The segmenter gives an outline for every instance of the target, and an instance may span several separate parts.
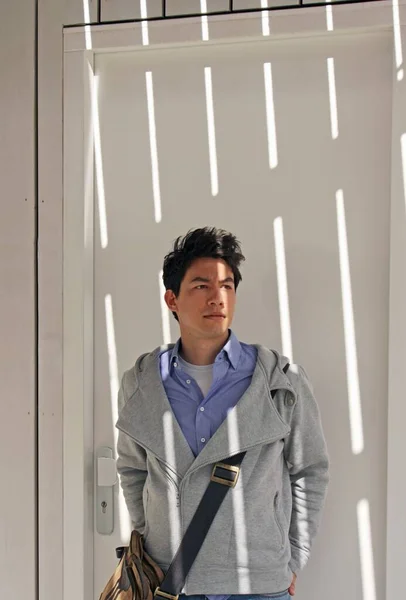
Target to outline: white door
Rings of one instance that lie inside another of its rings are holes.
[[[95,56],[101,148],[96,164],[97,188],[94,259],[94,450],[115,445],[116,394],[121,376],[140,354],[178,337],[177,324],[162,306],[160,275],[164,256],[175,237],[196,226],[212,225],[232,230],[241,240],[246,257],[233,331],[244,341],[262,343],[280,350],[305,366],[311,377],[321,409],[332,465],[332,479],[322,526],[309,565],[299,578],[297,596],[299,600],[384,599],[386,515],[386,466],[388,290],[392,59],[390,37],[383,33],[240,43],[132,52],[108,52]],[[94,599],[98,596],[116,563],[114,547],[128,540],[129,526],[127,513],[115,485],[114,530],[111,535],[94,534]]]

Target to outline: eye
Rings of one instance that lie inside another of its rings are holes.
[[[223,288],[224,287],[227,289],[232,290],[233,288],[234,287],[228,284],[224,284]]]
[[[199,284],[201,285],[196,286],[196,289],[206,288],[208,286],[204,284]]]

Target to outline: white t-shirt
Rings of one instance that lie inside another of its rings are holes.
[[[191,376],[196,381],[200,388],[205,398],[212,384],[213,376],[213,364],[209,365],[194,365],[186,361],[180,356],[178,356],[178,360],[179,364],[184,372]]]

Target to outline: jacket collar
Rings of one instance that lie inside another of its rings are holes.
[[[159,369],[159,358],[161,353],[175,346],[172,344],[158,348],[135,365],[138,388],[128,400],[119,416],[117,427],[169,466],[181,477],[203,466],[208,465],[252,447],[281,439],[289,433],[290,429],[280,416],[271,397],[271,390],[285,389],[296,395],[294,390],[283,370],[284,365],[289,361],[277,352],[256,344],[258,354],[257,361],[250,386],[230,412],[216,432],[196,458],[193,454],[172,411],[161,380]]]

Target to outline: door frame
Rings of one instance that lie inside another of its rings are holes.
[[[210,40],[202,41],[202,18],[187,19],[66,29],[64,33],[64,126],[63,299],[63,476],[64,480],[63,509],[63,599],[93,600],[93,507],[94,503],[93,428],[93,339],[94,189],[96,185],[93,134],[98,129],[95,109],[94,60],[96,53],[135,51],[190,45],[242,43],[252,41],[350,34],[379,31],[391,32],[393,41],[393,84],[390,261],[390,295],[388,357],[388,468],[387,491],[387,599],[395,596],[402,567],[399,550],[406,539],[406,515],[403,509],[403,499],[406,495],[406,481],[399,480],[397,475],[404,466],[402,458],[406,453],[406,438],[400,426],[406,419],[402,373],[402,358],[406,356],[406,276],[404,265],[406,254],[406,72],[401,80],[398,75],[402,67],[402,40],[406,46],[406,0],[397,3],[386,0],[381,2],[331,7],[335,29],[328,31],[326,17],[329,7],[272,12],[271,19],[272,26],[269,35],[262,35],[263,19],[269,16],[262,13],[212,17],[209,21]],[[147,25],[150,40],[147,46],[145,31]]]

